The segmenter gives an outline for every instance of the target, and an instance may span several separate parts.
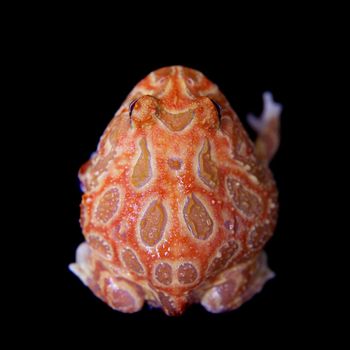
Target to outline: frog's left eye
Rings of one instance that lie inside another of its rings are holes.
[[[214,105],[216,109],[220,120],[221,120],[221,116],[222,108],[220,104],[213,99],[211,99],[211,100]]]
[[[132,101],[129,106],[129,116],[131,117],[133,110],[136,104],[139,99],[139,98],[133,100]]]

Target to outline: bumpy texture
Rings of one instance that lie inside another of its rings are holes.
[[[79,175],[84,193],[81,206],[81,226],[86,240],[77,250],[76,263],[70,265],[70,269],[100,298],[114,309],[128,313],[140,311],[146,300],[151,306],[160,307],[169,315],[180,315],[190,303],[201,303],[208,311],[216,313],[235,309],[259,291],[267,280],[274,276],[267,266],[263,247],[274,231],[277,215],[277,190],[268,164],[278,147],[280,106],[274,103],[270,94],[264,94],[265,106],[261,119],[249,116],[249,121],[258,134],[256,146],[250,141],[237,116],[220,90],[200,72],[182,67],[176,66],[161,69],[150,74],[135,87],[114,117],[101,138],[97,151],[81,169]]]

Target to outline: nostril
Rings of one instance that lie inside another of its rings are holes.
[[[192,78],[188,78],[187,81],[188,85],[193,86],[195,82],[194,81]]]
[[[211,100],[214,105],[216,109],[220,120],[221,120],[221,118],[222,114],[221,116],[222,109],[221,105],[213,99],[211,99]]]

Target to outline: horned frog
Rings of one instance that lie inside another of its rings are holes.
[[[264,93],[264,110],[260,119],[249,115],[248,121],[257,134],[256,144],[252,143],[233,109],[219,89],[200,72],[180,66],[161,68],[150,74],[135,87],[117,112],[102,136],[97,150],[79,172],[83,193],[80,222],[86,241],[77,248],[76,261],[69,268],[101,299],[114,309],[126,313],[140,311],[145,302],[154,307],[161,307],[167,315],[181,315],[189,304],[200,303],[210,312],[218,313],[235,309],[261,290],[266,281],[274,276],[268,266],[263,248],[275,229],[278,207],[276,186],[268,165],[279,145],[279,126],[281,106],[273,101],[271,94]]]

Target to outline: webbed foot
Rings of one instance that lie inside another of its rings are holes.
[[[235,266],[221,273],[214,282],[212,287],[205,292],[201,300],[201,304],[210,312],[215,313],[219,313],[233,310],[237,308],[246,301],[253,297],[256,293],[260,292],[265,283],[270,279],[274,277],[274,273],[269,269],[265,252],[263,252],[251,260]]]

